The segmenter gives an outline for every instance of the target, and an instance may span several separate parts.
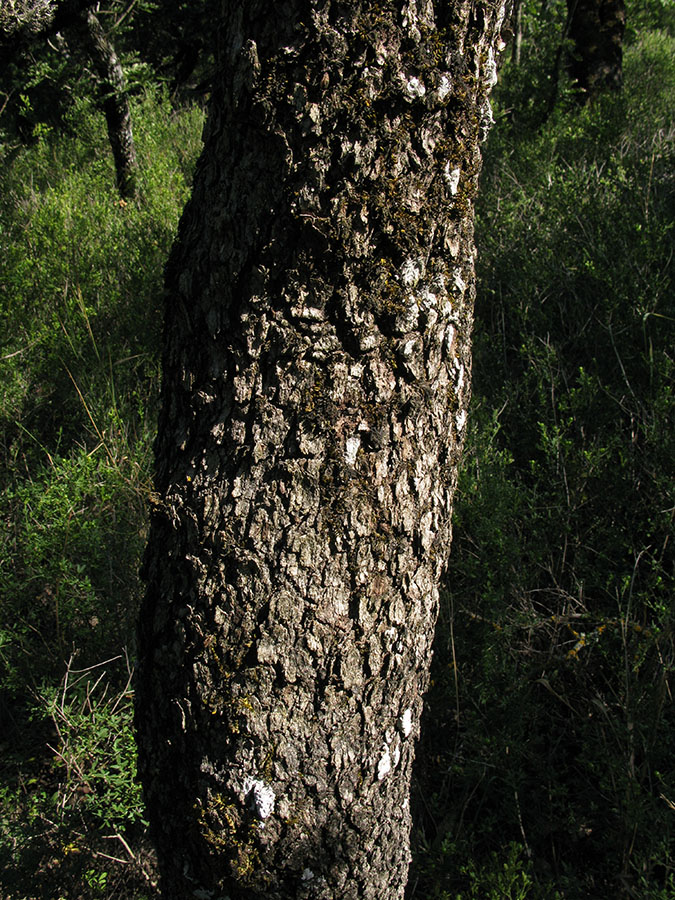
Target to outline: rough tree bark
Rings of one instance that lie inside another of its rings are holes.
[[[92,8],[83,11],[76,26],[73,30],[92,63],[99,81],[99,91],[115,168],[117,188],[122,198],[131,198],[136,195],[138,168],[125,76],[113,45],[107,36]]]
[[[409,861],[409,781],[438,605],[438,587],[450,546],[452,499],[467,414],[474,277],[473,202],[480,165],[480,139],[491,118],[487,95],[496,78],[495,54],[503,15],[502,0],[344,2],[297,0],[234,2],[223,3],[218,76],[194,187],[167,270],[163,395],[157,443],[156,494],[146,561],[147,593],[141,617],[137,702],[139,762],[166,898],[210,897],[392,900],[403,897]]]
[[[622,64],[622,45],[625,28],[625,0],[568,0],[568,34],[573,43],[573,50],[568,61],[568,70],[578,89],[579,101],[585,103],[604,91],[620,89],[623,83]]]

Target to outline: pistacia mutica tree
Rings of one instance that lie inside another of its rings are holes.
[[[156,494],[146,563],[148,590],[141,618],[137,710],[140,766],[166,897],[390,899],[403,897],[409,860],[409,783],[438,603],[438,586],[450,548],[452,499],[467,413],[474,276],[473,202],[480,165],[480,140],[491,119],[488,96],[495,77],[503,9],[501,0],[362,2],[320,0],[223,2],[218,32],[218,73],[195,184],[167,270],[163,392],[157,444]]]

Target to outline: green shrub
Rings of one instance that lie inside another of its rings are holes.
[[[150,893],[152,888],[139,863],[144,825],[140,787],[135,780],[136,758],[133,730],[132,672],[126,657],[87,669],[68,668],[60,685],[46,685],[36,695],[31,721],[33,732],[41,736],[49,755],[45,760],[36,740],[31,749],[39,749],[39,758],[32,757],[24,748],[16,753],[22,763],[15,776],[6,778],[0,789],[2,808],[0,822],[0,884],[4,888],[3,897],[50,896],[66,897],[137,896],[139,887]]]
[[[118,833],[144,819],[140,788],[136,780],[136,754],[133,730],[133,709],[132,672],[127,658],[125,667],[117,666],[127,678],[122,688],[116,691],[111,686],[120,679],[111,675],[116,659],[89,669],[68,668],[62,683],[56,687],[48,685],[37,696],[36,716],[47,716],[56,730],[57,740],[52,748],[54,769],[60,775],[55,805],[63,820],[72,809],[78,809],[109,832]]]
[[[162,268],[188,191],[191,168],[199,145],[200,112],[173,113],[167,103],[148,95],[133,108],[143,190],[137,203],[119,200],[101,117],[86,105],[76,107],[72,137],[43,139],[17,156],[0,177],[0,249],[3,259],[0,281],[3,291],[0,367],[0,467],[4,483],[0,508],[5,527],[0,570],[4,585],[0,658],[16,689],[29,672],[42,678],[50,668],[59,679],[73,646],[85,654],[83,665],[118,650],[130,635],[138,589],[136,573],[143,539],[157,389]]]
[[[115,193],[113,168],[100,116],[86,106],[77,108],[77,137],[42,140],[16,157],[0,178],[0,249],[3,259],[0,280],[2,286],[0,379],[4,389],[0,409],[0,425],[6,433],[4,455],[40,451],[35,442],[26,447],[27,432],[34,434],[52,452],[65,453],[88,432],[98,442],[111,417],[130,431],[133,441],[153,418],[158,366],[162,270],[188,190],[190,172],[198,147],[201,114],[195,111],[174,115],[167,103],[148,97],[134,107],[136,138],[141,169],[141,196],[137,202],[125,203]]]
[[[673,226],[675,207],[675,38],[647,32],[625,49],[625,91],[580,111],[560,109],[538,130],[497,128],[487,150],[478,221],[479,270],[472,419],[456,503],[455,536],[438,634],[426,732],[422,731],[423,766],[435,759],[437,768],[421,772],[420,847],[430,842],[437,854],[422,872],[423,896],[430,896],[444,877],[463,897],[470,888],[457,880],[457,857],[440,854],[440,845],[464,847],[480,872],[513,841],[523,846],[532,864],[533,890],[558,890],[564,897],[666,896],[673,872],[675,773],[670,752],[675,736],[675,709],[670,689],[675,657],[673,514],[675,439],[675,291],[673,287]]]
[[[431,895],[427,900],[559,900],[560,894],[538,883],[533,876],[533,868],[524,847],[516,842],[507,843],[502,852],[492,852],[486,860],[476,861],[471,858],[471,850],[466,846],[458,846],[445,842],[440,849],[447,870],[455,873],[448,888]]]
[[[7,525],[0,539],[0,578],[3,584],[1,665],[3,690],[21,694],[28,682],[34,686],[47,676],[59,676],[74,647],[80,651],[82,665],[90,665],[126,644],[133,631],[133,619],[139,588],[136,572],[142,548],[145,500],[138,457],[134,466],[127,460],[114,465],[101,447],[95,454],[81,450],[68,457],[50,457],[50,464],[34,472],[30,479],[18,480],[0,496],[0,514]]]
[[[141,589],[138,574],[145,534],[159,375],[162,271],[188,192],[203,119],[200,110],[173,111],[163,98],[149,94],[135,102],[133,112],[142,187],[137,202],[119,200],[102,117],[85,102],[71,108],[69,134],[45,133],[29,148],[17,151],[0,172],[0,515],[0,711],[10,724],[4,733],[0,791],[0,893],[9,900],[33,896],[73,898],[106,896],[143,898],[154,893],[151,858],[147,849],[135,768],[130,667],[121,663],[133,650],[135,619]]]

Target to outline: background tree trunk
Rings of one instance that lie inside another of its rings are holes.
[[[94,67],[99,80],[101,103],[103,109],[115,167],[117,187],[121,197],[130,198],[136,195],[138,167],[132,128],[131,116],[126,89],[126,81],[123,70],[113,46],[92,9],[83,12],[76,31],[81,42]]]
[[[511,55],[512,63],[517,66],[521,65],[522,42],[523,37],[522,14],[523,0],[514,0],[511,15],[511,25],[513,32]]]
[[[579,91],[579,100],[584,103],[606,90],[618,90],[623,83],[622,66],[622,45],[625,26],[625,0],[568,0],[568,33],[575,47],[568,61],[568,70]]]
[[[295,0],[274,4],[224,2],[217,81],[195,185],[167,271],[163,396],[157,443],[156,498],[146,561],[148,589],[141,619],[137,707],[139,761],[167,899],[225,894],[232,898],[356,898],[390,900],[403,897],[409,860],[409,783],[438,603],[438,586],[449,551],[451,506],[469,398],[471,321],[474,292],[473,206],[480,164],[479,139],[491,119],[487,95],[496,78],[495,53],[503,12],[502,3],[320,3]]]

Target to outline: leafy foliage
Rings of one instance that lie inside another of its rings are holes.
[[[153,891],[135,768],[130,667],[119,665],[133,639],[140,588],[137,574],[144,541],[157,387],[162,270],[186,196],[199,143],[202,115],[197,109],[174,113],[164,97],[147,94],[134,107],[142,186],[137,202],[119,201],[101,119],[85,100],[70,110],[71,134],[46,134],[3,169],[0,193],[1,306],[0,393],[0,515],[5,526],[0,537],[0,578],[3,586],[0,628],[0,709],[8,722],[2,774],[0,853],[7,875],[3,896],[111,896],[140,896]]]
[[[473,887],[456,859],[486,860],[516,842],[530,873],[532,896],[671,896],[675,781],[669,749],[675,736],[675,712],[670,684],[675,660],[673,527],[675,382],[673,265],[675,43],[666,33],[645,33],[626,51],[626,91],[582,111],[561,109],[540,129],[496,132],[488,149],[479,221],[480,277],[475,346],[473,418],[461,481],[445,609],[439,628],[425,752],[444,773],[438,789],[425,793],[423,848],[420,861],[427,897],[444,881],[462,896]],[[477,896],[493,895],[493,875],[485,869]]]

